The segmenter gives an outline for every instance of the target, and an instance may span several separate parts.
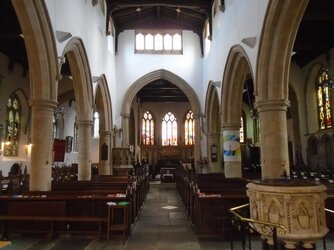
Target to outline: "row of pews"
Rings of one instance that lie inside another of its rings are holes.
[[[197,235],[200,236],[209,237],[214,236],[225,237],[230,230],[230,214],[228,209],[237,206],[248,203],[248,198],[246,194],[246,186],[248,180],[240,178],[225,178],[224,174],[222,173],[197,174],[190,170],[190,169],[179,166],[176,172],[176,186],[180,197],[185,207],[186,211]]]
[[[109,235],[109,228],[111,220],[116,221],[122,220],[124,213],[118,211],[114,216],[118,218],[108,218],[109,211],[113,206],[126,208],[126,237],[130,234],[131,229],[134,225],[139,214],[149,189],[149,175],[147,166],[143,166],[136,169],[132,175],[118,176],[110,176],[96,175],[89,181],[68,180],[53,182],[51,191],[45,192],[29,191],[25,190],[20,194],[2,194],[0,197],[0,218],[2,238],[8,238],[8,235],[13,232],[24,233],[32,233],[34,232],[45,233],[51,238],[55,237],[60,233],[96,234],[100,238]]]

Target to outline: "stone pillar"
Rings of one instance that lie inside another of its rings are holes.
[[[232,123],[228,124],[224,124],[222,130],[223,128],[223,141],[224,163],[224,168],[225,176],[228,178],[241,178],[242,176],[241,156],[240,139],[240,123]]]
[[[199,173],[201,172],[199,164],[198,164],[201,159],[201,127],[200,123],[201,115],[197,114],[194,114],[193,118],[195,123],[195,135],[194,154],[194,160],[196,172]]]
[[[51,191],[51,179],[52,163],[53,141],[53,120],[54,110],[58,103],[48,100],[30,100],[31,110],[31,141],[32,145],[31,147],[30,170],[30,182],[29,187],[30,191]]]
[[[286,114],[289,103],[287,100],[269,100],[267,101],[261,101],[256,103],[256,107],[259,115],[260,129],[260,139],[261,157],[262,179],[272,179],[281,177],[284,171],[289,175],[289,163],[288,146],[287,123]]]
[[[208,157],[210,172],[222,172],[222,168],[220,168],[220,163],[219,165],[220,159],[220,155],[219,157],[220,149],[219,151],[220,138],[220,134],[216,133],[212,133],[207,135],[207,145]],[[215,145],[216,147],[217,152],[216,153],[216,160],[215,162],[211,161],[213,160],[211,156],[213,152],[212,151],[212,146]]]
[[[102,175],[108,175],[112,174],[111,157],[111,132],[109,131],[104,131],[100,133],[100,155],[99,174]],[[107,150],[106,154],[107,158],[106,159],[102,159],[102,157],[101,157],[103,153],[101,152],[103,143],[104,144],[106,145],[108,150]]]
[[[78,180],[90,180],[91,178],[91,148],[92,128],[92,124],[93,124],[92,120],[79,120],[77,121],[78,131],[78,143],[79,147],[78,158]]]
[[[123,138],[122,143],[122,147],[127,147],[128,149],[129,145],[129,126],[130,114],[122,114],[122,126],[123,132],[122,136]]]

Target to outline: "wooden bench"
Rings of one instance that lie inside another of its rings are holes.
[[[62,222],[66,223],[73,222],[81,222],[98,223],[98,235],[100,240],[102,237],[102,224],[107,223],[108,219],[107,217],[103,217],[81,216],[29,216],[7,215],[0,215],[0,220],[2,223],[2,238],[8,238],[7,222],[11,221],[18,222],[49,222],[50,224],[49,228],[46,231],[50,238],[54,238],[55,232],[72,232],[69,230],[55,230],[55,222]],[[21,232],[31,232],[31,229],[20,229],[14,231]],[[42,230],[36,230],[39,232]]]

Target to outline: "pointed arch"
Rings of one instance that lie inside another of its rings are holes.
[[[220,150],[220,141],[221,119],[221,114],[219,101],[218,92],[212,82],[210,82],[207,90],[205,102],[206,131],[207,141],[207,155],[210,156],[208,159],[210,163],[210,172],[222,172],[221,164],[222,160],[221,159],[221,155],[219,154]],[[211,151],[216,150],[216,153]]]
[[[36,0],[27,1],[13,0],[12,2],[21,27],[24,38],[29,65],[29,70],[31,78],[30,85],[30,100],[51,100],[56,102],[57,98],[56,94],[58,69],[57,58],[57,53],[54,34],[46,6],[44,1]]]
[[[169,71],[162,69],[160,69],[149,73],[143,76],[134,82],[128,89],[123,99],[121,113],[122,118],[123,140],[123,147],[129,147],[129,122],[131,107],[132,102],[139,90],[149,83],[158,79],[163,79],[168,81],[174,84],[184,92],[190,102],[191,108],[194,114],[195,124],[195,134],[200,136],[200,118],[202,117],[200,103],[198,98],[195,92],[191,86],[183,79],[175,74]],[[195,162],[199,161],[201,156],[200,149],[200,143],[195,141],[194,150],[194,157]]]
[[[92,120],[93,100],[93,89],[91,73],[89,65],[88,59],[84,45],[81,39],[77,37],[73,37],[67,44],[64,49],[63,56],[67,55],[66,56],[69,62],[70,69],[72,74],[73,80],[75,98],[77,105],[77,116],[78,120]]]
[[[99,80],[96,88],[95,101],[96,108],[100,115],[99,117],[102,130],[105,131],[111,131],[112,129],[113,124],[112,117],[112,105],[109,88],[105,74],[102,74],[99,78]]]
[[[122,115],[130,115],[130,109],[132,101],[139,90],[149,83],[158,79],[163,79],[169,81],[174,84],[184,92],[188,99],[191,105],[191,107],[195,115],[200,115],[200,105],[199,100],[195,92],[189,84],[184,80],[182,78],[171,72],[163,69],[160,69],[147,74],[143,76],[133,83],[126,93],[123,99],[122,106]]]
[[[224,72],[223,85],[222,87],[221,98],[222,126],[240,126],[240,120],[242,108],[242,99],[244,83],[248,74],[253,75],[251,69],[249,60],[245,51],[241,46],[238,45],[231,48],[227,60],[226,66]]]
[[[271,0],[269,2],[260,41],[258,53],[255,91],[258,96],[258,101],[273,100],[288,100],[288,83],[292,49],[299,25],[309,0],[291,1]]]
[[[207,90],[205,102],[205,108],[206,126],[206,130],[207,134],[220,132],[220,117],[221,111],[219,105],[219,99],[217,90],[214,85],[210,82]],[[216,115],[219,114],[218,116]]]

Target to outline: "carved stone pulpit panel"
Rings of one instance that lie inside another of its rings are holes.
[[[328,231],[325,218],[324,202],[326,197],[326,186],[308,182],[299,182],[287,180],[260,180],[247,184],[247,192],[250,202],[250,213],[251,219],[283,225],[286,229],[285,235],[278,230],[278,238],[285,242],[285,247],[289,249],[294,249],[296,245],[302,243],[304,248],[311,248],[315,241],[324,237]],[[255,224],[255,228],[260,234],[267,239],[268,243],[273,245],[272,232],[262,225]]]

